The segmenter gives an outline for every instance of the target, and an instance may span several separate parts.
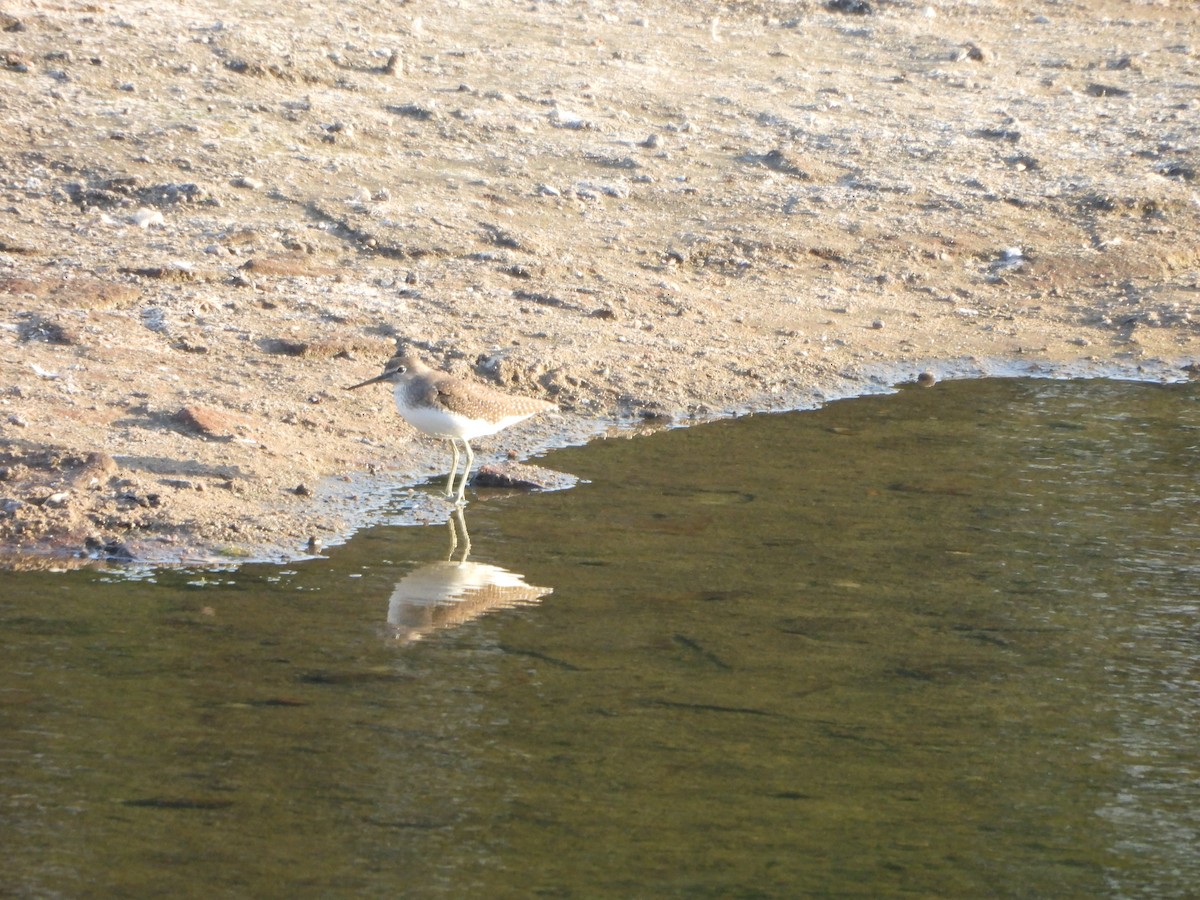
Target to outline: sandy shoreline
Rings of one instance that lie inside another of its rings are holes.
[[[939,377],[1015,373],[1184,379],[1200,338],[1200,59],[1192,4],[1109,0],[1081,4],[875,2],[873,16],[840,14],[823,3],[389,6],[313,4],[296,11],[253,1],[164,11],[149,3],[5,8],[0,47],[0,545],[49,564],[100,556],[173,563],[298,558],[373,520],[394,488],[445,470],[445,449],[402,426],[385,391],[342,389],[377,372],[401,337],[440,367],[559,403],[565,415],[481,442],[481,457],[515,455],[648,421],[696,422],[738,411],[805,407],[935,371]]]

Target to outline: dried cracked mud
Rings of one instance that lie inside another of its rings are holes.
[[[400,338],[420,348],[430,363],[557,402],[564,411],[481,442],[481,457],[515,455],[650,423],[699,421],[736,412],[803,407],[933,372],[940,377],[1016,371],[1179,378],[1196,369],[1200,293],[1200,14],[1192,0],[854,0],[729,3],[700,2],[200,3],[8,3],[0,13],[0,541],[10,566],[109,558],[168,563],[297,558],[378,519],[391,491],[446,469],[445,449],[399,422],[386,391],[342,389],[377,372]],[[439,502],[422,492],[412,515],[437,517]]]

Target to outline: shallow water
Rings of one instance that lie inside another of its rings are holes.
[[[542,462],[590,480],[571,491],[535,496],[478,496],[467,510],[472,566],[446,565],[450,528],[378,528],[311,563],[221,572],[159,571],[135,581],[114,572],[0,575],[0,779],[3,783],[1,894],[58,895],[519,897],[524,896],[1191,896],[1200,878],[1200,390],[1196,385],[980,380],[832,404],[821,411],[756,417],[554,452]],[[458,592],[458,604],[433,606],[438,593]]]

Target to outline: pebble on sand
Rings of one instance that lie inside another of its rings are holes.
[[[142,207],[137,210],[131,217],[133,224],[140,228],[147,229],[151,227],[165,227],[165,219],[160,211]]]

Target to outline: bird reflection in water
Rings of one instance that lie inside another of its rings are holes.
[[[407,644],[418,641],[437,630],[457,627],[494,611],[534,604],[554,589],[526,584],[521,575],[493,565],[467,561],[471,546],[462,506],[454,510],[448,522],[450,533],[450,549],[447,559],[418,567],[398,582],[390,598],[387,617],[389,633],[400,643]]]

